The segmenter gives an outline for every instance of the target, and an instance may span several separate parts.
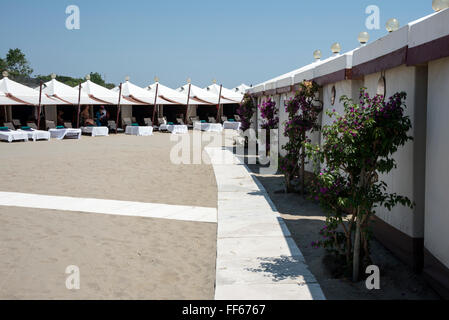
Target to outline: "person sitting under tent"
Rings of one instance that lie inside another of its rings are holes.
[[[85,107],[81,113],[80,114],[80,122],[81,126],[94,126],[95,124],[94,120],[90,118],[89,108],[90,107],[86,106]]]
[[[96,122],[98,126],[107,126],[108,118],[108,114],[104,106],[101,106],[99,110],[96,114]]]

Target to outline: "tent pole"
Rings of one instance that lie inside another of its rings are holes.
[[[187,123],[187,117],[189,106],[190,95],[191,89],[191,83],[189,83],[189,87],[187,101],[186,111],[185,120],[186,125]]]
[[[219,96],[217,108],[217,121],[219,124],[220,120],[219,122],[220,112],[220,108],[221,96],[222,88],[222,84],[220,85]]]
[[[158,92],[158,81],[156,84],[156,91],[155,95],[154,104],[153,113],[152,120],[153,126],[155,121],[156,107]]]
[[[79,85],[79,89],[78,104],[77,115],[76,128],[79,128],[79,124],[80,112],[80,105],[81,89],[81,82]]]
[[[122,83],[120,83],[119,88],[119,93],[117,109],[116,126],[115,132],[117,135],[118,129],[119,118],[120,110],[121,97],[122,87]]]
[[[43,83],[41,79],[40,84],[39,103],[38,107],[37,124],[38,130],[40,130],[40,121],[41,105],[42,91],[42,87]]]

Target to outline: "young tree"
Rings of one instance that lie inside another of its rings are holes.
[[[315,178],[313,184],[313,195],[327,211],[326,227],[320,232],[325,239],[313,244],[327,248],[331,252],[344,259],[347,269],[352,265],[353,281],[357,281],[363,260],[367,265],[370,261],[370,222],[376,207],[383,206],[390,210],[398,204],[413,206],[408,198],[392,193],[387,193],[387,184],[378,178],[380,173],[386,174],[398,166],[392,155],[408,141],[413,139],[407,133],[411,127],[411,122],[408,116],[404,116],[406,93],[402,92],[394,94],[386,103],[383,96],[378,95],[371,99],[363,88],[360,95],[360,103],[356,104],[344,95],[341,99],[344,103],[345,115],[338,115],[334,110],[327,115],[336,118],[332,124],[324,127],[322,131],[324,139],[322,147],[307,144],[308,154],[312,157],[317,157],[324,168]]]
[[[322,110],[321,103],[315,98],[316,94],[319,90],[319,86],[315,82],[309,81],[304,81],[300,84],[300,88],[295,97],[287,102],[285,109],[288,114],[288,119],[285,125],[284,136],[288,137],[288,143],[282,148],[287,151],[286,157],[281,157],[280,162],[280,166],[281,170],[284,174],[286,183],[286,191],[291,192],[293,188],[292,185],[292,180],[299,175],[301,180],[301,193],[305,195],[305,166],[306,160],[305,147],[304,143],[310,141],[307,135],[308,132],[312,132],[321,129],[318,123],[318,117]]]
[[[264,120],[261,125],[261,128],[266,130],[266,152],[268,153],[270,149],[270,130],[278,128],[279,119],[278,115],[278,111],[276,107],[276,102],[269,97],[266,101],[259,105],[259,109],[261,113],[261,118]]]
[[[20,49],[16,48],[17,49],[10,49],[7,54],[5,60],[8,71],[12,77],[20,77],[18,76],[29,77],[33,72],[33,70],[30,66],[28,61],[25,56]]]

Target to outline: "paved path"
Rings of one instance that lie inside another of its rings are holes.
[[[139,202],[111,200],[88,198],[83,198],[60,196],[53,196],[23,193],[9,192],[0,192],[0,206],[6,206],[25,207],[29,208],[48,209],[67,211],[71,211],[106,214],[128,216],[135,216],[177,220],[203,222],[217,222],[217,209],[206,207],[200,207]]]
[[[264,188],[249,172],[246,166],[238,161],[230,149],[222,148],[206,148],[212,162],[218,186],[218,222],[216,280],[215,299],[220,300],[236,299],[240,300],[253,299],[257,300],[280,299],[284,300],[315,299],[325,299],[324,295],[315,278],[309,270],[302,254],[291,237],[290,233]]]

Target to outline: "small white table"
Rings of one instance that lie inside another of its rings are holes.
[[[144,136],[151,136],[153,133],[153,127],[149,126],[132,126],[128,125],[126,128],[125,133],[129,135]]]
[[[166,125],[166,129],[173,134],[181,134],[188,133],[188,129],[187,125]]]
[[[223,129],[239,130],[241,126],[241,122],[225,121],[223,124]]]
[[[50,135],[51,133],[51,138],[55,138],[60,140],[65,138],[70,139],[80,139],[82,133],[81,129],[69,128],[62,128],[60,129],[49,129]]]
[[[42,130],[34,130],[36,129],[25,130],[19,129],[18,132],[21,132],[27,134],[28,140],[34,140],[32,141],[41,140],[50,140],[51,135],[50,132]]]
[[[25,133],[18,131],[12,130],[8,130],[10,131],[0,131],[0,140],[6,141],[10,143],[13,141],[21,140],[26,141],[28,141],[28,135]]]
[[[81,127],[83,133],[91,134],[92,137],[99,136],[108,136],[109,131],[108,127],[102,126],[98,127],[92,126]]]
[[[223,127],[221,124],[217,123],[206,123],[198,122],[198,121],[194,123],[194,130],[199,130],[209,132],[222,132],[223,128]]]

